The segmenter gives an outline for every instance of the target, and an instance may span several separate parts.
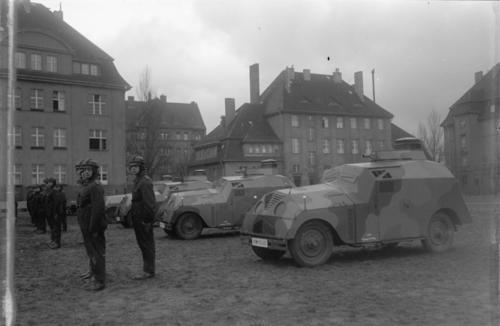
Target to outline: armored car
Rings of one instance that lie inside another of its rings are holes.
[[[434,252],[446,251],[452,246],[455,230],[461,225],[472,221],[460,191],[457,181],[448,169],[442,164],[427,160],[423,150],[398,150],[379,152],[373,155],[370,162],[347,164],[325,171],[321,184],[290,189],[274,191],[263,196],[250,210],[246,215],[240,230],[243,242],[248,243],[256,254],[263,259],[270,260],[281,258],[288,250],[295,261],[302,266],[315,266],[325,263],[330,257],[335,246],[347,245],[357,247],[372,245],[395,245],[403,241],[420,240],[425,248]]]

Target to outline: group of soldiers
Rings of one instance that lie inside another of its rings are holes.
[[[89,259],[88,263],[89,269],[79,277],[84,280],[88,280],[86,289],[92,291],[99,291],[104,289],[106,276],[105,267],[106,246],[105,233],[107,226],[105,212],[104,189],[98,180],[99,172],[99,164],[94,160],[89,158],[81,161],[75,166],[78,177],[79,190],[77,197],[77,217],[86,253]],[[155,203],[152,181],[146,174],[144,160],[141,156],[135,156],[129,163],[129,173],[135,175],[134,187],[132,193],[132,219],[137,242],[142,253],[143,263],[143,272],[132,278],[136,280],[144,280],[155,276],[155,247],[153,230]],[[67,229],[65,215],[63,220],[59,194],[62,190],[56,193],[57,184],[53,178],[46,179],[44,190],[40,187],[34,187],[33,192],[30,196],[28,207],[34,223],[37,227],[37,233],[45,233],[45,219],[51,228],[51,237],[52,241],[49,248],[61,248],[60,237],[57,227],[63,225],[63,230]]]
[[[45,178],[43,185],[33,185],[28,188],[27,201],[27,208],[30,215],[31,221],[35,228],[34,232],[38,234],[46,234],[48,225],[50,229],[50,241],[47,245],[52,249],[57,249],[61,247],[61,231],[67,231],[66,198],[62,185],[57,183],[56,178]]]

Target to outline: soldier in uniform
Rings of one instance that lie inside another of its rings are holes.
[[[93,281],[87,289],[93,291],[99,291],[105,288],[105,230],[107,226],[105,215],[104,191],[101,185],[96,181],[99,167],[96,161],[91,159],[87,159],[79,163],[78,169],[81,177],[81,188],[78,194],[78,205],[77,216],[87,254],[89,258],[90,271],[80,277],[83,279],[91,279],[93,276]]]
[[[62,231],[66,232],[67,230],[67,224],[66,207],[67,203],[66,196],[63,190],[63,186],[60,184],[56,184],[55,188],[56,204],[56,214],[58,218]]]
[[[138,245],[142,253],[143,263],[143,273],[134,277],[137,281],[154,277],[155,273],[155,247],[153,227],[156,202],[154,194],[152,180],[146,174],[144,160],[141,156],[135,156],[129,163],[129,172],[135,176],[134,184],[132,194],[132,204],[131,208],[132,220],[136,238]]]
[[[33,192],[31,196],[31,207],[36,229],[34,232],[38,234],[42,234],[46,232],[45,229],[43,206],[43,195],[41,192],[41,187],[38,185],[33,185]]]
[[[27,188],[27,192],[26,199],[27,210],[30,216],[31,222],[32,224],[36,226],[35,219],[34,211],[33,207],[34,187],[33,185],[29,185]]]
[[[44,202],[45,200],[45,215],[50,228],[51,234],[51,242],[47,245],[52,249],[56,249],[60,248],[60,235],[61,237],[60,220],[59,223],[56,214],[56,192],[55,194],[56,179],[52,178],[45,179],[46,186]]]

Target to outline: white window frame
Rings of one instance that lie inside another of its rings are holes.
[[[329,128],[329,118],[327,117],[322,117],[322,127],[325,129]]]
[[[342,117],[337,117],[336,120],[336,128],[339,129],[343,129],[344,127],[344,118]]]
[[[315,140],[315,129],[313,128],[308,128],[307,139],[311,142]]]
[[[30,67],[32,70],[41,71],[42,69],[42,58],[41,54],[33,53],[30,56]]]
[[[359,154],[359,144],[358,140],[354,139],[352,140],[351,141],[351,153],[354,154]]]
[[[367,130],[371,129],[371,122],[370,120],[372,119],[368,118],[364,118],[364,129],[368,129]]]
[[[80,68],[80,73],[84,75],[89,75],[90,73],[90,68],[88,63],[81,63]]]
[[[90,64],[90,75],[93,76],[98,76],[99,74],[99,70],[97,65],[95,64]]]
[[[377,119],[378,127],[379,130],[383,130],[384,128],[384,123],[383,119],[379,119],[381,118]]]
[[[58,164],[54,165],[54,175],[57,181],[57,183],[62,184],[66,184],[67,172],[67,166],[64,164]]]
[[[89,150],[104,151],[108,149],[107,146],[106,130],[98,129],[90,129],[89,135]],[[98,148],[91,148],[91,144],[90,142],[93,138],[98,140]]]
[[[46,58],[46,70],[49,72],[58,72],[58,66],[57,57],[52,55],[47,55]]]
[[[329,139],[328,139],[324,139],[323,141],[322,152],[325,154],[329,154],[331,153],[330,146],[331,148],[330,141]]]
[[[291,115],[291,126],[294,127],[299,127],[300,123],[299,125],[299,116],[297,115]]]
[[[55,112],[64,112],[66,111],[65,102],[65,93],[62,91],[53,91],[52,102],[52,108],[54,111]],[[55,107],[57,103],[57,110]]]
[[[357,129],[357,118],[353,117],[351,117],[350,120],[350,125],[351,129]]]
[[[15,67],[19,69],[26,69],[26,53],[22,52],[16,52],[15,55]]]
[[[338,139],[337,142],[337,153],[340,154],[344,154],[345,152],[345,140],[343,139]]]
[[[315,166],[316,162],[316,152],[314,151],[309,151],[308,154],[308,164],[310,167]]]
[[[104,110],[106,102],[104,101],[103,96],[104,95],[98,94],[91,94],[91,100],[87,103],[89,103],[90,114],[93,115],[104,115]]]
[[[189,140],[189,133],[185,131],[183,135],[183,140],[185,141]]]
[[[107,165],[101,165],[99,168],[99,182],[103,185],[108,185],[108,170]]]
[[[53,135],[53,146],[56,147],[61,148],[65,148],[67,147],[66,136],[66,129],[64,128],[54,128]]]
[[[44,127],[32,127],[32,132],[31,136],[32,140],[32,147],[44,147],[45,145],[45,140]]]
[[[366,140],[365,143],[365,154],[368,155],[372,154],[373,150],[373,148],[372,141],[370,140]]]
[[[300,142],[298,138],[292,138],[291,141],[292,153],[295,154],[299,154],[300,152]]]
[[[22,90],[20,87],[16,87],[16,88],[14,96],[14,100],[15,108],[18,109],[22,109]]]
[[[42,184],[45,177],[45,168],[44,164],[32,164],[32,184]]]
[[[30,108],[32,109],[39,110],[43,110],[44,106],[43,91],[42,89],[31,89],[30,104]]]
[[[17,147],[22,147],[22,127],[20,126],[14,126],[14,135],[13,133],[14,139],[14,146]]]
[[[379,149],[382,150],[385,148],[385,141],[383,140],[379,140],[378,143]]]
[[[22,185],[22,165],[20,164],[14,164],[13,167],[13,180],[15,185]]]

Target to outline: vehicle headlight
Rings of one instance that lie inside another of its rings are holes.
[[[281,201],[275,206],[274,211],[274,215],[277,216],[282,216],[286,208],[286,206],[285,202]]]

